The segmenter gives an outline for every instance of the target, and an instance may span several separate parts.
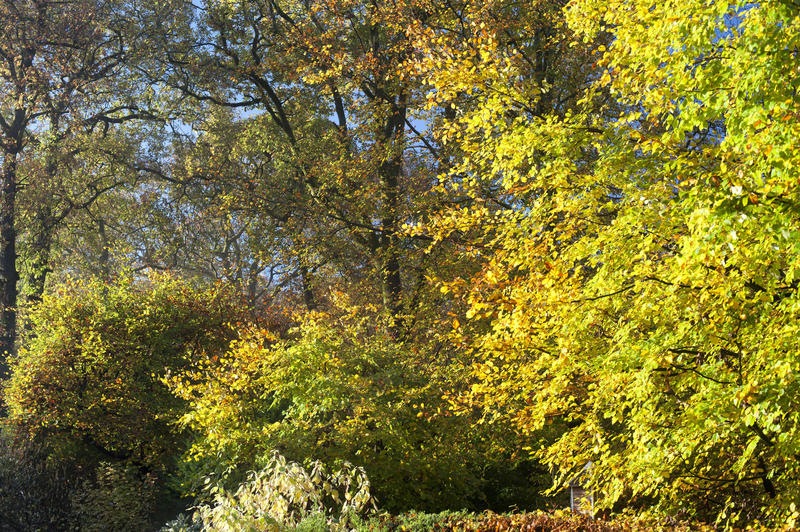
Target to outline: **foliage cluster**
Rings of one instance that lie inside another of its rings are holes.
[[[316,313],[306,315],[284,340],[265,330],[251,330],[232,343],[230,351],[182,373],[175,373],[168,381],[172,390],[190,405],[180,422],[198,435],[186,460],[206,464],[195,471],[226,470],[238,464],[258,465],[264,459],[271,460],[272,449],[278,449],[292,459],[307,462],[316,458],[328,464],[351,462],[367,470],[376,496],[384,508],[457,508],[477,503],[487,471],[494,466],[500,479],[511,468],[502,468],[505,455],[500,447],[505,442],[485,443],[487,431],[472,426],[462,417],[446,415],[440,359],[432,356],[429,350],[392,341],[387,325],[347,312],[336,317]],[[545,488],[545,479],[534,476],[519,479],[519,483],[540,481],[539,489]]]
[[[142,475],[138,469],[132,466],[123,466],[119,464],[100,463],[95,472],[96,478],[92,481],[86,479],[72,495],[72,510],[79,520],[79,527],[82,532],[101,532],[109,530],[124,532],[136,532],[152,527],[152,518],[156,501],[156,480],[153,474]]]
[[[194,364],[225,348],[235,335],[232,327],[241,311],[234,296],[222,288],[196,289],[184,281],[168,276],[153,276],[143,286],[123,277],[116,282],[76,281],[63,285],[45,297],[41,305],[29,315],[30,333],[25,346],[13,361],[14,375],[5,386],[4,399],[8,409],[8,420],[30,437],[43,439],[58,452],[70,453],[79,449],[100,459],[124,461],[162,471],[182,447],[182,435],[172,426],[183,410],[181,401],[172,395],[162,381],[166,374]]]
[[[630,532],[660,530],[666,530],[678,532],[712,530],[712,528],[699,523],[683,522],[672,520],[651,520],[628,516],[623,516],[607,519],[576,514],[561,510],[547,512],[541,511],[498,514],[491,512],[477,513],[461,512],[445,512],[437,514],[430,514],[411,512],[395,516],[383,516],[372,519],[359,525],[356,530],[360,531],[389,532],[396,531],[419,532],[435,531],[440,532],[503,532],[520,531],[524,532],[575,531],[598,532]]]
[[[77,490],[84,475],[77,468],[64,463],[55,463],[47,459],[47,452],[39,445],[32,444],[17,436],[4,424],[0,428],[0,518],[0,532],[16,532],[22,530],[75,530],[78,520],[72,509],[72,496]]]
[[[163,380],[168,372],[186,368],[226,348],[235,335],[236,320],[247,316],[238,295],[221,286],[198,288],[173,276],[155,275],[147,279],[120,278],[116,282],[74,281],[58,286],[27,316],[26,343],[12,362],[14,376],[5,383],[4,400],[7,410],[3,426],[11,443],[3,445],[1,488],[3,507],[15,512],[9,522],[18,521],[33,530],[42,527],[97,529],[144,530],[155,514],[181,495],[165,491],[165,484],[186,446],[187,435],[173,425],[186,409],[182,400],[172,395]],[[55,519],[58,524],[41,525],[40,520]]]
[[[796,205],[798,97],[796,72],[799,29],[796,7],[783,3],[669,2],[654,6],[645,3],[576,1],[567,6],[565,23],[577,42],[590,44],[598,71],[579,88],[580,98],[556,110],[540,113],[535,105],[548,91],[549,81],[524,76],[513,49],[499,50],[492,34],[479,41],[480,63],[467,83],[483,100],[443,133],[463,152],[445,188],[473,199],[447,209],[428,227],[436,238],[475,234],[467,246],[485,259],[477,275],[441,279],[442,287],[468,303],[463,341],[475,352],[469,391],[452,395],[455,409],[469,410],[478,402],[488,417],[510,421],[535,444],[531,447],[557,474],[555,488],[563,487],[588,463],[601,508],[621,503],[728,524],[762,522],[792,526],[798,518],[798,375]],[[438,93],[446,101],[454,84],[450,47],[436,44],[423,62]],[[554,419],[567,422],[556,443],[536,450],[540,430]],[[486,189],[502,190],[503,204],[490,206],[484,199]]]
[[[288,461],[275,451],[264,468],[250,473],[248,479],[233,492],[226,491],[222,486],[213,486],[213,500],[209,503],[198,506],[190,519],[183,516],[165,526],[161,532],[187,532],[191,530],[220,532],[257,531],[313,528],[323,530],[351,530],[350,521],[376,509],[371,496],[369,480],[363,470],[346,463],[339,469],[329,472],[321,462],[315,460],[307,469],[297,463]]]

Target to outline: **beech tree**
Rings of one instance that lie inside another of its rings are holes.
[[[475,353],[471,388],[453,401],[458,409],[481,403],[488,418],[508,420],[531,439],[531,448],[558,472],[556,488],[562,487],[591,461],[589,480],[600,507],[639,502],[656,512],[682,512],[706,520],[741,524],[758,520],[791,526],[797,518],[798,388],[796,378],[796,217],[797,55],[799,30],[796,6],[784,3],[689,2],[652,4],[579,1],[568,6],[568,30],[577,31],[574,47],[587,46],[596,59],[594,72],[573,106],[557,106],[542,114],[528,112],[550,86],[527,75],[514,52],[500,53],[491,33],[481,40],[482,55],[474,73],[429,54],[441,94],[489,86],[479,107],[447,132],[465,154],[453,185],[465,188],[477,205],[443,212],[434,227],[438,239],[459,231],[478,235],[471,245],[486,258],[479,274],[444,285],[464,296],[470,307],[463,318],[491,328],[470,341]],[[537,443],[537,430],[556,419],[566,422],[564,435],[552,446]],[[495,210],[477,201],[488,182],[500,187],[510,208]]]
[[[31,315],[34,335],[19,352],[14,361],[16,368],[4,391],[9,424],[31,438],[46,442],[59,459],[69,461],[77,456],[92,463],[103,460],[124,461],[159,472],[168,470],[176,456],[181,453],[184,435],[171,424],[181,415],[185,405],[168,391],[162,380],[169,372],[179,371],[218,355],[237,334],[229,324],[244,318],[238,295],[220,285],[197,289],[170,275],[153,275],[143,282],[121,277],[113,282],[93,281],[75,281],[58,285],[57,290],[47,295]]]

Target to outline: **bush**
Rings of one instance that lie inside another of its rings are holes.
[[[349,530],[348,524],[350,519],[375,509],[369,490],[369,482],[363,470],[346,464],[340,469],[329,473],[323,464],[317,461],[313,462],[308,470],[296,463],[290,462],[276,452],[262,470],[250,474],[249,479],[234,492],[230,492],[221,487],[214,489],[214,498],[211,503],[198,506],[191,521],[182,517],[163,528],[161,532],[177,532],[199,530],[211,532],[267,531],[289,528],[304,530]]]
[[[119,464],[102,464],[93,472],[77,465],[68,460],[54,460],[44,446],[13,434],[6,425],[0,435],[0,532],[39,531],[79,531],[86,532],[111,530],[133,532],[147,530],[151,523],[151,517],[156,505],[155,475],[143,474],[136,468]]]
[[[133,467],[103,463],[97,468],[95,481],[84,481],[81,487],[72,496],[73,509],[81,522],[81,532],[101,532],[109,530],[120,532],[138,532],[147,530],[151,524],[150,517],[154,511],[156,499],[155,477],[151,474],[142,474]]]
[[[162,381],[166,373],[184,369],[225,349],[235,334],[229,323],[239,314],[236,298],[220,287],[198,289],[170,276],[154,276],[144,283],[125,278],[109,285],[94,281],[66,283],[47,294],[29,318],[30,330],[17,357],[12,362],[12,376],[4,391],[10,422],[29,437],[44,441],[60,456],[88,460],[91,465],[103,461],[124,461],[162,471],[183,446],[184,436],[172,423],[183,413],[184,403],[170,393]]]
[[[64,531],[77,530],[78,522],[71,508],[71,496],[80,481],[81,472],[72,467],[47,460],[46,452],[40,445],[15,437],[4,423],[0,425],[0,532],[34,531],[39,530],[55,530]]]
[[[670,520],[648,520],[636,518],[596,519],[566,511],[554,511],[549,513],[538,511],[530,513],[498,514],[491,512],[472,514],[464,512],[445,512],[437,514],[430,514],[411,512],[397,516],[382,515],[360,523],[355,529],[360,532],[392,532],[396,531],[411,532],[535,532],[547,532],[551,531],[568,532],[647,532],[655,530],[683,532],[709,530],[714,528],[696,523],[682,522]]]

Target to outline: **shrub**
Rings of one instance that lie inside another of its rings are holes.
[[[352,517],[365,514],[374,508],[367,477],[363,469],[344,464],[342,468],[329,473],[322,463],[316,461],[307,469],[296,463],[287,461],[281,454],[274,452],[265,468],[249,474],[249,479],[234,492],[230,492],[221,487],[214,490],[214,498],[211,503],[198,506],[191,521],[182,517],[163,528],[161,532],[175,532],[199,530],[211,532],[269,531],[287,528],[311,530],[349,530],[348,523]]]
[[[376,497],[388,510],[460,508],[480,499],[481,475],[486,466],[506,454],[493,451],[483,439],[482,427],[470,429],[465,419],[448,415],[441,385],[437,380],[439,360],[423,347],[398,343],[375,321],[315,314],[305,318],[289,340],[278,339],[265,331],[253,331],[243,335],[222,358],[205,362],[201,368],[175,376],[170,381],[173,391],[192,405],[182,421],[199,435],[189,456],[189,463],[200,462],[206,471],[225,471],[225,464],[249,464],[254,467],[275,448],[293,460],[318,459],[331,466],[346,461],[362,466],[370,476]],[[186,489],[196,491],[197,482]]]
[[[238,314],[235,297],[220,287],[197,288],[170,276],[154,276],[143,283],[127,278],[108,284],[92,281],[67,283],[48,293],[29,318],[30,330],[17,357],[12,362],[12,376],[4,391],[10,422],[24,433],[45,442],[62,456],[90,459],[91,463],[102,461],[126,461],[162,470],[175,453],[180,453],[184,437],[172,424],[183,412],[183,402],[170,393],[162,381],[166,373],[188,367],[225,349],[235,333],[228,323]]]
[[[40,445],[18,438],[3,422],[0,426],[0,532],[48,530],[68,531],[77,529],[78,523],[71,507],[71,494],[79,483],[81,472],[65,464],[55,463],[46,459],[46,452]]]
[[[491,512],[476,514],[464,512],[446,512],[435,514],[411,512],[396,516],[386,515],[371,518],[358,524],[355,530],[362,532],[432,532],[547,532],[551,531],[570,532],[648,532],[656,530],[681,532],[710,530],[714,528],[697,523],[683,522],[666,519],[657,520],[632,517],[623,517],[612,519],[594,519],[587,516],[566,511],[557,510],[549,513],[541,511],[526,513],[499,514]]]

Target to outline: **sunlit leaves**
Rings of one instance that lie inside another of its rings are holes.
[[[444,402],[440,370],[429,352],[411,345],[397,344],[387,333],[386,325],[354,315],[333,316],[317,314],[306,316],[297,329],[290,332],[290,339],[280,339],[260,329],[243,335],[226,354],[203,363],[194,370],[175,374],[168,381],[174,393],[189,401],[190,408],[180,422],[199,434],[187,458],[205,464],[257,464],[275,447],[297,460],[321,459],[328,464],[346,460],[363,467],[370,476],[374,493],[386,508],[444,508],[464,505],[478,489],[479,471],[487,462],[488,444],[482,441],[481,430],[470,429],[466,421],[450,415]]]
[[[798,471],[789,458],[798,449],[796,368],[797,252],[791,240],[797,229],[796,205],[797,123],[798,100],[796,86],[798,18],[787,5],[690,2],[645,3],[574,1],[566,10],[577,56],[584,45],[596,60],[584,73],[591,84],[574,86],[581,98],[568,108],[558,107],[527,109],[518,95],[544,93],[549,85],[521,75],[510,46],[488,57],[471,56],[487,79],[471,78],[471,93],[483,96],[441,132],[463,155],[449,183],[473,202],[442,213],[428,227],[438,239],[469,234],[468,245],[484,258],[484,268],[467,282],[442,281],[468,302],[468,326],[479,333],[470,341],[476,354],[470,391],[452,399],[457,410],[482,403],[486,419],[510,421],[535,442],[538,430],[552,420],[565,420],[571,428],[540,455],[559,472],[561,486],[591,460],[591,480],[601,506],[647,499],[655,510],[682,511],[725,522],[792,519]],[[428,58],[437,95],[462,90],[456,78],[472,75],[450,59],[451,74]],[[491,87],[503,87],[503,96],[494,96]]]

